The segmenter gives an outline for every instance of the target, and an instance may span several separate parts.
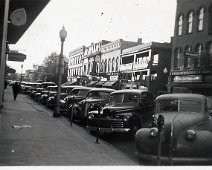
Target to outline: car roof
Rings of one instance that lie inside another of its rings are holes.
[[[83,86],[75,85],[71,85],[65,86],[67,85],[63,86],[60,87],[64,88],[72,88],[85,87]]]
[[[136,94],[148,93],[153,94],[150,92],[145,90],[137,89],[125,89],[121,90],[118,90],[110,94],[115,94],[126,93],[130,93],[133,94],[131,93]]]
[[[170,94],[164,94],[157,97],[156,100],[167,99],[195,99],[202,100],[206,100],[206,97],[204,95],[198,94],[182,93],[174,93]]]
[[[83,86],[79,87],[73,88],[73,90],[77,90],[75,89],[82,90],[80,89],[90,90],[93,88],[91,87],[86,87]]]
[[[89,91],[98,91],[111,92],[109,93],[116,91],[114,89],[104,88],[93,88]]]

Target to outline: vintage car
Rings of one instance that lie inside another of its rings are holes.
[[[143,126],[148,126],[151,122],[154,109],[154,98],[151,92],[139,90],[135,90],[133,89],[129,90],[125,89],[126,90],[119,90],[114,92],[110,94],[109,102],[101,109],[98,115],[98,111],[92,111],[88,113],[87,127],[91,132],[99,130],[99,132],[105,133],[118,132],[129,132],[134,135],[136,131]]]
[[[207,101],[205,96],[198,94],[187,94],[167,94],[161,95],[156,98],[156,105],[154,117],[155,120],[152,124],[152,128],[143,128],[137,131],[135,139],[138,158],[141,160],[146,160],[149,162],[159,164],[176,164],[180,165],[186,164],[190,165],[201,164],[212,164],[212,126],[211,111],[208,111],[207,105]]]
[[[65,85],[61,86],[60,100],[65,100],[63,99],[72,94],[72,91],[74,88],[81,87],[83,86],[72,86],[74,85],[68,86],[63,86]],[[52,96],[50,96],[47,100],[47,105],[46,103],[47,107],[48,107],[52,109],[54,109],[56,105],[57,98],[57,94],[56,94]]]
[[[49,86],[43,91],[42,92],[40,99],[40,103],[46,105],[47,103],[48,98],[55,95],[57,92],[57,86]]]
[[[93,110],[97,110],[99,105],[98,101],[101,100],[101,106],[103,106],[108,102],[109,94],[115,91],[114,89],[104,88],[92,88],[88,93],[85,99],[77,103],[75,103],[70,107],[69,108],[69,112],[70,116],[68,117],[71,117],[72,111],[73,109],[73,116],[72,116],[74,121],[80,123],[86,123],[87,119],[88,112]]]
[[[81,101],[86,98],[86,97],[88,93],[92,88],[91,87],[87,87],[79,86],[81,87],[76,87],[71,91],[70,95],[66,96],[65,98],[60,100],[60,110],[63,115],[65,115],[70,116],[68,110],[69,112],[69,109],[72,105],[73,103],[77,103]]]

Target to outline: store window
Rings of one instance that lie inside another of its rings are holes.
[[[202,8],[199,10],[198,17],[198,28],[197,26],[198,30],[198,31],[202,31],[203,29],[204,15],[204,8]]]
[[[182,31],[183,21],[183,15],[181,15],[178,17],[177,26],[177,34],[178,36],[182,35]]]
[[[180,67],[180,60],[181,48],[176,48],[174,52],[174,68],[176,69]]]
[[[187,29],[187,33],[192,33],[193,19],[193,14],[195,14],[191,11],[188,15]]]

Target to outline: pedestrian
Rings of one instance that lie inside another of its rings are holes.
[[[7,80],[5,80],[4,85],[4,89],[7,89],[7,84],[8,84]]]
[[[17,96],[20,91],[20,84],[17,82],[15,82],[15,83],[12,88],[13,88],[13,92],[14,100],[16,100]]]

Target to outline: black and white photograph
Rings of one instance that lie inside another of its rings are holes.
[[[208,167],[212,165],[212,0],[0,0],[0,168],[49,168],[54,169],[58,167],[62,168],[89,169],[146,168],[183,167],[194,168],[202,166]]]

